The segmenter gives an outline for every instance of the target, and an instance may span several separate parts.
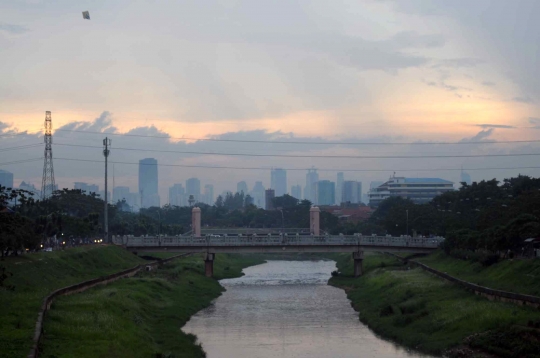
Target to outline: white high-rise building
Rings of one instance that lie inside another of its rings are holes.
[[[174,206],[186,206],[185,190],[182,184],[174,184],[173,186],[169,188],[169,205]]]
[[[306,185],[304,189],[304,199],[311,201],[313,203],[315,203],[317,195],[316,193],[316,189],[315,185],[319,180],[319,176],[316,169],[312,168],[313,169],[308,169],[308,173],[306,175]]]

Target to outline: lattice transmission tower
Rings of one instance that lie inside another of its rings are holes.
[[[45,131],[44,140],[45,144],[44,159],[44,163],[42,180],[41,199],[43,200],[51,196],[55,188],[55,182],[53,165],[52,144],[52,125],[51,112],[46,110],[45,125]]]

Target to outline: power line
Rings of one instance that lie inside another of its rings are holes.
[[[521,143],[540,143],[540,140],[529,140],[507,141],[482,141],[460,142],[391,142],[369,142],[364,143],[352,142],[317,142],[295,141],[288,141],[280,140],[274,141],[252,140],[228,139],[204,138],[182,137],[161,136],[143,135],[123,133],[109,133],[93,131],[73,130],[65,130],[59,129],[60,132],[74,132],[78,133],[108,135],[131,137],[165,139],[186,140],[203,141],[222,142],[245,143],[286,144],[319,145],[463,145],[486,144],[498,144]]]
[[[28,159],[24,160],[20,160],[9,162],[0,163],[0,166],[13,164],[17,164],[31,162],[36,161],[40,160],[39,161],[43,160],[43,157],[39,157],[39,158]]]
[[[0,152],[8,151],[13,150],[30,148],[40,146],[41,148],[42,144],[27,144],[29,145],[24,145],[20,146],[10,147],[0,148]]]
[[[466,158],[489,157],[509,157],[532,156],[540,156],[540,153],[498,154],[473,154],[451,155],[420,155],[416,156],[400,155],[383,156],[375,155],[362,156],[342,155],[306,155],[284,154],[276,154],[234,153],[212,152],[186,151],[165,150],[133,148],[114,147],[115,150],[131,151],[152,152],[169,153],[202,155],[225,156],[236,156],[259,157],[274,157],[297,158],[319,158],[336,159],[340,158],[345,159],[410,159],[441,158]],[[54,145],[87,148],[102,148],[98,146],[81,145],[60,143],[56,143]]]
[[[464,170],[469,171],[492,170],[507,170],[530,169],[540,169],[540,167],[488,167],[486,168],[456,168],[418,169],[398,169],[394,168],[390,169],[344,169],[322,168],[324,169],[315,168],[319,171],[355,172],[387,172],[391,171],[402,172],[420,172],[443,171],[459,171]],[[194,165],[172,164],[165,164],[161,163],[155,164],[146,164],[135,162],[130,162],[110,161],[110,163],[115,164],[138,165],[144,165],[168,167],[196,168],[209,169],[222,169],[245,170],[271,170],[271,168],[257,167],[245,167],[223,166]],[[101,163],[103,161],[86,159],[66,158],[54,158],[57,160],[87,162]],[[292,171],[304,171],[308,168],[283,168],[281,169]]]

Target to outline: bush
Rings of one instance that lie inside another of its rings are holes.
[[[334,277],[336,277],[340,275],[340,273],[336,270],[335,270],[331,272],[331,276]]]

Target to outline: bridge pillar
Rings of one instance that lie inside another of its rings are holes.
[[[363,251],[359,251],[357,252],[353,252],[354,268],[354,277],[358,277],[362,275],[363,267],[364,252]]]
[[[310,231],[313,235],[318,236],[320,235],[320,223],[319,225],[320,210],[318,207],[314,206],[310,208]]]
[[[213,253],[208,253],[206,254],[205,263],[205,276],[208,277],[213,277],[213,265],[215,257],[215,254]]]
[[[201,237],[201,209],[198,207],[194,207],[192,210],[192,232],[194,237]]]

